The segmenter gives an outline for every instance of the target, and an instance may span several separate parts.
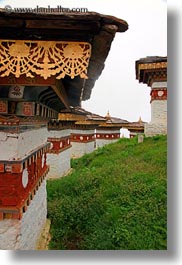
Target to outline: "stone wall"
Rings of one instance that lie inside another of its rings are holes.
[[[70,136],[71,130],[70,129],[67,129],[63,130],[49,130],[47,134],[47,137],[54,138],[59,138],[63,137]]]
[[[145,127],[144,132],[147,137],[154,136],[154,135],[167,134],[167,100],[153,100],[151,104],[151,122],[147,124],[145,124]]]
[[[147,124],[145,124],[145,127],[144,132],[147,137],[150,136],[158,135],[163,134],[167,134],[167,82],[165,81],[161,81],[163,82],[153,82],[152,86],[150,87],[152,88],[151,95],[151,122]]]
[[[164,135],[167,134],[167,124],[159,123],[147,123],[149,124],[145,124],[145,128],[144,130],[145,132],[145,136],[150,137],[152,136],[164,134]]]
[[[120,129],[116,130],[96,130],[96,148],[103,147],[104,145],[116,142],[120,137]]]
[[[76,142],[72,142],[71,145],[72,145],[71,150],[71,157],[73,158],[77,158],[83,156],[85,154],[93,152],[95,148],[95,143],[96,142],[92,141],[87,143]]]
[[[28,207],[27,211],[23,214],[23,218],[20,220],[7,219],[0,221],[0,249],[17,250],[35,250],[37,242],[42,229],[46,221],[47,211],[47,206],[46,185],[46,181],[44,181],[39,189],[31,203]]]
[[[168,125],[167,124],[167,100],[154,100],[153,102],[152,100],[151,107],[151,122],[153,123],[157,123],[155,124],[159,123]]]
[[[0,151],[0,160],[17,160],[22,158],[32,151],[33,150],[46,143],[47,139],[47,129],[45,126],[44,128],[34,129],[35,130],[30,130],[20,133],[16,133],[0,132],[0,150],[5,150],[5,152]]]
[[[94,134],[95,132],[96,131],[92,129],[88,130],[90,129],[85,130],[87,129],[83,130],[79,129],[72,129],[71,132],[71,134],[84,135]]]
[[[61,177],[67,173],[70,169],[70,161],[71,155],[70,151],[71,147],[70,142],[70,134],[71,130],[69,129],[65,129],[67,130],[49,130],[48,133],[48,141],[50,141],[52,146],[51,150],[47,154],[47,164],[50,165],[50,170],[48,174],[47,178],[57,178]],[[64,141],[64,146],[63,144]]]
[[[93,152],[95,148],[95,140],[94,136],[95,130],[93,129],[82,130],[80,129],[74,129],[72,130],[71,131],[71,143],[72,147],[71,148],[71,157],[76,158],[83,156],[85,154]]]
[[[50,170],[47,176],[47,178],[57,178],[61,177],[67,173],[68,172],[69,172],[71,166],[70,165],[70,160],[71,154],[70,152],[71,148],[69,148],[58,154],[47,154],[47,164],[50,165]]]
[[[109,140],[101,139],[97,139],[96,142],[96,148],[103,147],[105,145],[119,141],[117,140],[119,139],[115,139],[111,140],[113,139]]]
[[[153,82],[151,87],[152,89],[159,88],[167,88],[167,81],[161,81],[159,82]]]

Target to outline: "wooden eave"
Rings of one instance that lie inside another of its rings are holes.
[[[143,132],[144,130],[144,128],[145,122],[140,123],[138,122],[132,122],[134,123],[130,123],[123,125],[123,128],[125,128],[129,130],[130,131],[138,131]]]
[[[81,121],[79,120],[83,121],[87,118],[85,116],[71,113],[60,113],[58,119],[61,121]]]
[[[117,129],[123,127],[123,124],[119,124],[109,123],[101,123],[99,126],[99,128],[104,129],[104,128],[109,129],[107,128],[115,129],[116,128]]]
[[[77,121],[76,120],[75,124],[80,125],[89,125],[87,126],[92,125],[94,126],[95,125],[100,125],[101,122],[97,121],[82,120],[81,120]]]
[[[65,98],[68,98],[68,102],[64,103],[73,106],[80,106],[82,100],[86,100],[90,98],[92,89],[96,81],[100,76],[105,65],[105,61],[111,48],[111,44],[114,38],[116,32],[125,32],[128,28],[127,22],[112,16],[103,15],[95,12],[79,13],[56,13],[52,14],[40,13],[21,13],[7,12],[0,10],[0,25],[1,39],[18,40],[48,40],[88,42],[92,45],[92,50],[87,73],[88,79],[86,80],[79,77],[72,79],[68,77],[62,78],[62,83],[65,89]],[[62,108],[61,104],[60,108]]]
[[[141,82],[150,86],[151,84],[151,80],[153,79],[158,80],[160,75],[165,81],[167,78],[167,57],[152,56],[150,57],[143,58],[135,62],[135,66],[136,78],[141,84]]]

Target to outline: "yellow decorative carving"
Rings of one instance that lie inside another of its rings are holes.
[[[150,69],[154,70],[157,69],[155,70],[160,69],[167,69],[167,62],[159,62],[155,63],[142,63],[138,65],[138,80],[140,76],[140,71],[143,70],[152,70]]]
[[[167,68],[167,62],[161,62],[157,63],[151,63],[139,64],[139,70],[144,69],[154,69]]]
[[[55,74],[58,79],[64,78],[66,74],[72,78],[72,79],[76,76],[87,79],[87,70],[91,53],[91,45],[86,42],[74,42],[52,41],[42,41],[20,40],[0,40],[0,77],[8,76],[12,74],[17,78],[23,75],[33,78],[34,77],[34,73],[41,76],[45,79]]]

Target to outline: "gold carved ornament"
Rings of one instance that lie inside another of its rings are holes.
[[[143,70],[154,70],[163,69],[167,69],[167,62],[159,62],[157,63],[143,63],[139,64],[138,69],[138,80],[140,76],[140,71]]]
[[[72,79],[76,76],[87,79],[87,70],[91,53],[91,45],[86,42],[74,42],[52,41],[42,41],[20,40],[0,40],[0,77],[4,77],[13,74],[17,78],[23,75],[33,78],[34,74],[42,76],[45,79],[56,75],[56,79],[60,79],[65,77],[66,74],[72,78]]]
[[[149,63],[139,64],[139,69],[154,69],[167,68],[167,62],[159,62],[157,63]]]

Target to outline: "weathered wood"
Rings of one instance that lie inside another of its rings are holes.
[[[23,27],[24,23],[24,21],[22,20],[11,18],[4,18],[0,17],[0,28],[4,27],[8,28],[6,27],[17,28]]]
[[[51,86],[54,91],[63,103],[68,110],[70,109],[69,100],[68,102],[67,94],[66,94],[64,86],[59,82],[55,83],[57,84]]]
[[[121,19],[111,16],[100,14],[95,12],[77,13],[49,13],[51,14],[43,13],[23,13],[5,12],[1,11],[0,14],[1,18],[4,19],[4,24],[10,18],[23,20],[25,21],[29,19],[30,20],[40,20],[40,24],[42,19],[47,22],[46,23],[50,24],[54,20],[58,20],[60,23],[60,28],[62,24],[63,23],[67,22],[70,27],[75,26],[75,24],[79,24],[81,28],[83,24],[83,23],[87,23],[91,22],[91,25],[99,25],[100,27],[106,24],[115,25],[118,27],[118,32],[123,32],[127,30],[128,26],[127,22]]]
[[[34,19],[36,20],[25,20],[25,28],[31,28],[35,29],[37,28],[42,29],[44,28],[49,29],[53,29],[70,30],[89,31],[97,31],[100,25],[100,24],[96,22],[92,23],[88,23],[87,21],[80,21],[80,23],[75,23],[75,21],[71,22],[61,21],[61,24],[59,20],[38,20]]]

